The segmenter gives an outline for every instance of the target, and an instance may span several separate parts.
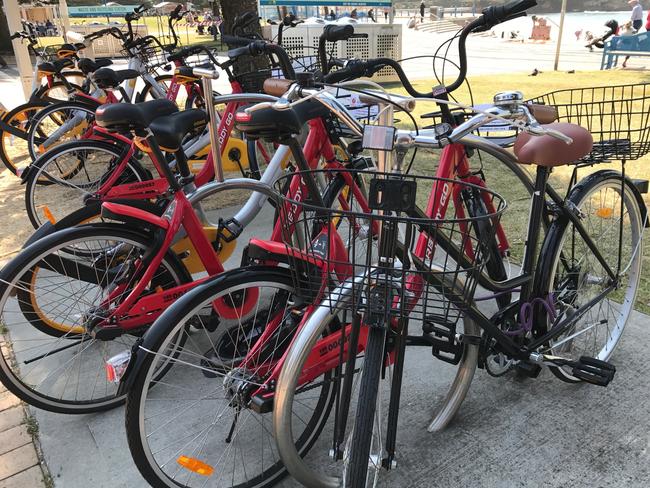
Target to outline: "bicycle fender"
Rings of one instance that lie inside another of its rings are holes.
[[[55,223],[47,222],[40,226],[21,247],[25,248],[31,244],[42,238],[60,230],[84,224],[94,217],[99,217],[101,210],[101,202],[95,201],[71,213]],[[113,202],[131,206],[154,214],[160,216],[165,211],[162,207],[154,204],[146,200],[132,200],[120,199]]]

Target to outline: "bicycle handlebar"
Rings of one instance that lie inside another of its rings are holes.
[[[341,25],[339,26],[330,24],[325,26],[319,38],[318,51],[318,56],[322,69],[323,75],[327,75],[330,70],[330,64],[328,63],[326,49],[326,42],[335,42],[348,39],[354,35],[354,27],[351,25]]]
[[[354,28],[351,24],[343,25],[334,25],[330,24],[325,26],[321,35],[321,38],[328,42],[335,42],[348,39],[354,35]]]
[[[235,58],[244,55],[258,56],[261,55],[275,55],[278,59],[282,71],[286,79],[295,79],[295,71],[291,62],[286,52],[281,46],[262,40],[253,40],[236,36],[224,35],[221,40],[228,45],[242,46],[228,51],[228,57]]]
[[[451,84],[444,87],[444,92],[449,93],[457,89],[465,81],[467,70],[467,56],[465,44],[469,33],[490,29],[500,23],[525,15],[527,9],[537,5],[536,0],[512,0],[503,6],[491,6],[484,9],[481,16],[463,28],[459,37],[459,45],[460,67],[457,79]],[[366,61],[352,61],[347,63],[344,68],[328,74],[325,78],[325,82],[334,83],[366,76],[371,76],[383,67],[391,67],[397,74],[406,91],[412,96],[418,98],[435,98],[432,92],[424,93],[417,91],[410,82],[402,68],[396,61],[388,58],[379,58]]]

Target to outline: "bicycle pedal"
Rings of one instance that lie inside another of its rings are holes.
[[[538,365],[525,362],[521,362],[514,366],[516,370],[520,375],[531,378],[537,378],[540,373],[542,368]]]
[[[423,319],[422,329],[428,342],[431,344],[433,356],[445,362],[452,364],[458,364],[463,354],[463,345],[456,339],[456,323],[447,321],[443,316],[428,315]]]
[[[577,378],[585,382],[599,386],[607,386],[614,377],[616,370],[615,366],[610,363],[590,357],[582,356],[577,362],[573,364],[572,375]]]

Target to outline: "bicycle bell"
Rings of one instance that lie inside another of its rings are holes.
[[[494,97],[494,106],[505,107],[513,106],[515,107],[521,104],[524,100],[523,93],[519,91],[507,91],[498,93]]]

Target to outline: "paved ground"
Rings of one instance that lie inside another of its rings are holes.
[[[34,488],[42,486],[52,486],[46,483],[43,470],[31,434],[36,434],[38,427],[33,417],[27,418],[28,413],[17,398],[0,385],[0,488]]]
[[[646,346],[650,341],[650,317],[634,314],[613,360],[619,371],[614,383],[608,388],[562,383],[545,370],[537,380],[519,380],[512,376],[492,378],[483,371],[477,372],[473,385],[456,421],[442,433],[431,434],[425,430],[434,408],[445,392],[444,387],[455,369],[432,359],[428,348],[412,348],[408,352],[399,437],[398,468],[385,478],[383,487],[528,487],[545,486],[551,488],[650,487],[650,403],[648,397],[650,378],[645,371],[647,360]],[[39,436],[45,460],[56,486],[66,488],[143,488],[148,485],[141,478],[130,457],[124,431],[124,408],[96,415],[66,416],[31,409],[40,426]],[[322,436],[310,455],[311,462],[328,467],[326,436]],[[265,210],[247,230],[247,235],[264,235],[272,214]],[[295,482],[287,479],[281,486],[296,486]]]
[[[451,373],[448,367],[432,360],[428,351],[423,349],[409,351],[401,414],[398,468],[385,478],[384,487],[532,487],[543,486],[551,488],[650,487],[650,404],[648,400],[647,345],[650,341],[649,317],[637,313],[629,324],[621,345],[612,360],[619,370],[614,383],[607,388],[562,383],[546,371],[536,380],[518,380],[511,376],[492,378],[482,371],[477,372],[473,385],[456,421],[442,433],[431,434],[426,431],[433,404],[445,392],[435,387]],[[41,426],[40,438],[46,461],[57,487],[86,488],[146,487],[129,456],[123,428],[123,407],[103,414],[73,417],[33,411]],[[312,462],[326,463],[328,447],[323,439],[310,454]],[[296,486],[292,481],[286,481],[284,486]]]

